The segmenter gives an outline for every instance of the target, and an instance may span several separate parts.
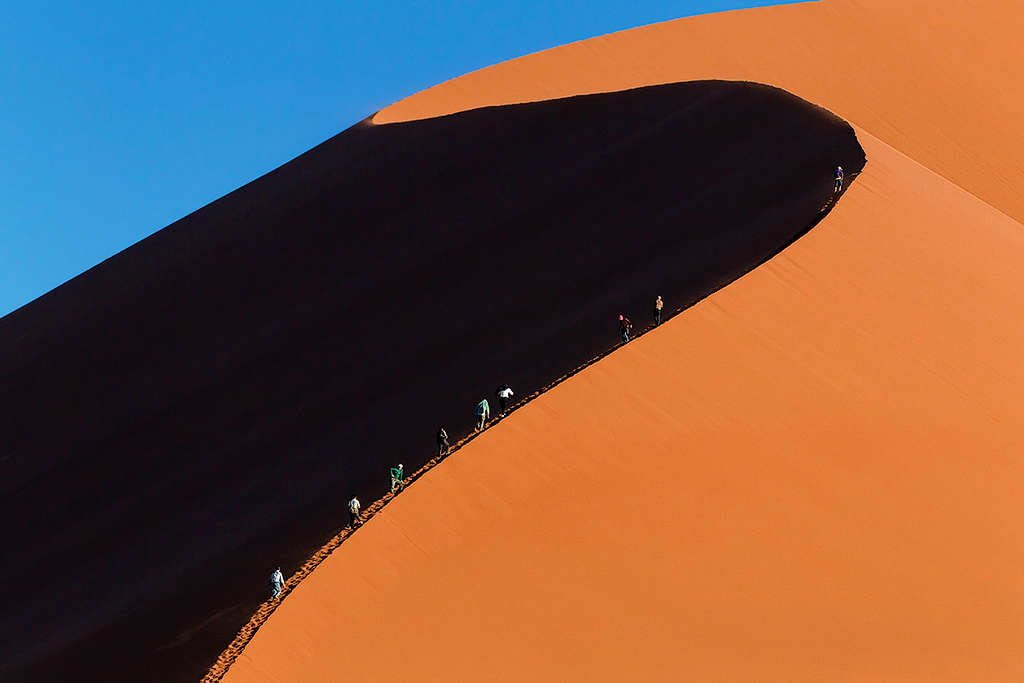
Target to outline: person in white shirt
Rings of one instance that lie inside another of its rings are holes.
[[[504,417],[507,411],[509,400],[513,393],[507,384],[502,384],[495,392],[499,400],[499,404],[501,412],[499,417]]]
[[[356,526],[361,526],[362,522],[360,515],[360,502],[354,493],[348,503],[348,507],[350,516],[350,527],[354,529]]]
[[[276,600],[279,599],[282,589],[284,581],[284,578],[280,567],[278,567],[272,574],[270,581],[270,585],[272,592],[272,598]]]

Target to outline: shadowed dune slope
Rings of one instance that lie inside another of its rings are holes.
[[[1020,362],[1024,301],[1024,232],[1021,225],[861,130],[857,132],[871,162],[828,219],[774,259],[657,329],[563,383],[491,429],[400,495],[291,593],[223,679],[229,683],[297,683],[371,679],[394,681],[1008,681],[1024,679],[1024,509],[1019,499],[1024,480],[1024,368]]]
[[[432,456],[432,433],[443,423],[455,438],[468,432],[475,403],[504,381],[525,396],[613,345],[619,312],[643,324],[658,293],[674,308],[704,296],[762,262],[808,229],[832,196],[831,171],[838,162],[854,173],[865,161],[850,125],[778,89],[743,83],[698,82],[491,109],[390,126],[360,124],[279,169],[177,223],[0,321],[0,369],[6,382],[0,419],[0,532],[5,580],[12,587],[0,616],[0,679],[89,681],[185,681],[199,678],[264,596],[268,574],[278,562],[289,573],[344,521],[344,500],[355,490],[368,502],[385,491],[387,467],[400,461],[413,470]]]
[[[1024,147],[1024,61],[1020,57],[1024,24],[1024,4],[1016,0],[993,0],[965,3],[958,0],[828,0],[694,17],[637,28],[547,50],[474,72],[414,95],[383,110],[374,119],[378,122],[427,117],[481,106],[558,98],[576,94],[626,89],[651,84],[713,78],[769,83],[824,107],[884,141],[1017,220],[1024,222]]]

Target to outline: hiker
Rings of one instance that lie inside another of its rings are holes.
[[[622,342],[625,343],[629,341],[629,332],[632,326],[628,318],[620,314],[619,319],[619,331]]]
[[[510,397],[514,394],[507,384],[503,384],[499,388],[495,390],[495,395],[498,397],[500,410],[500,417],[505,417],[507,410]]]
[[[284,582],[284,578],[279,565],[276,570],[272,574],[270,580],[270,585],[272,593],[272,598],[275,600],[279,599]]]
[[[394,494],[396,489],[404,490],[404,472],[402,464],[398,464],[397,468],[390,468],[391,486],[391,493]]]
[[[447,434],[443,427],[439,427],[436,435],[437,453],[439,457],[448,454],[450,447]]]
[[[663,301],[659,294],[656,299],[654,306],[653,314],[655,326],[660,325],[661,321],[661,317],[663,306]]]
[[[842,189],[844,174],[843,170],[841,166],[837,166],[835,173],[835,187],[834,192],[837,193],[841,191]]]
[[[486,398],[480,401],[477,405],[474,413],[477,419],[476,430],[478,432],[484,429],[486,422],[489,418],[489,404]]]
[[[362,521],[360,515],[360,502],[354,493],[348,503],[348,507],[350,516],[350,528],[354,529],[358,526],[362,526]]]

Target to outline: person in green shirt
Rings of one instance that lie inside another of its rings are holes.
[[[399,490],[404,490],[404,472],[402,463],[397,466],[390,469],[391,485],[391,493],[394,494],[397,488]]]

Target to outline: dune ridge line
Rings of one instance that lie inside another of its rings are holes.
[[[288,595],[360,527],[344,528],[307,559],[300,568],[287,578],[279,599],[267,599],[254,614],[228,647],[217,659],[199,683],[219,683],[261,627],[267,621]],[[472,433],[452,444],[447,454],[433,458],[417,470],[404,478],[406,488],[485,432],[496,427],[513,413],[564,382],[613,353],[626,344],[619,343],[509,407],[504,418],[496,418],[481,432]],[[769,261],[805,235],[827,217],[842,197],[841,193],[831,197],[821,209],[818,215],[804,230],[769,257]],[[387,492],[362,511],[364,524],[403,491]],[[702,297],[676,309],[662,319],[662,325],[697,304],[706,297]],[[843,194],[849,188],[862,171],[858,170],[847,175],[844,184]],[[631,337],[630,343],[655,330],[656,326],[648,325]],[[727,287],[744,276],[735,280],[722,286]],[[759,267],[759,265],[748,270],[744,275]],[[706,296],[714,294],[717,289]]]

